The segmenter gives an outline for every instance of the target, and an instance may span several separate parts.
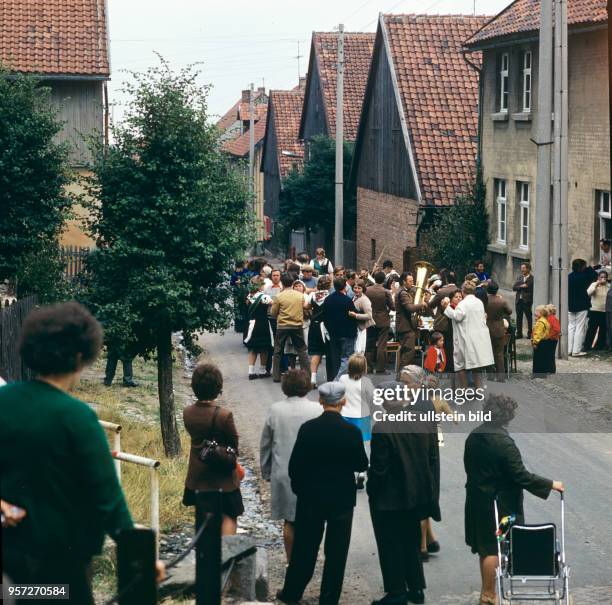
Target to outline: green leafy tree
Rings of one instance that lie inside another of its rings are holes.
[[[307,238],[311,232],[323,228],[330,238],[334,231],[335,215],[335,141],[319,134],[310,141],[309,157],[302,172],[295,170],[285,178],[280,196],[279,213],[284,233],[289,233],[294,229],[306,229]],[[344,143],[344,228],[346,236],[350,237],[354,234],[356,218],[355,199],[348,186],[353,147],[349,142]]]
[[[44,302],[58,297],[57,287],[62,281],[62,266],[59,260],[58,238],[73,202],[65,187],[70,181],[67,146],[56,142],[55,138],[62,128],[50,99],[50,90],[44,87],[34,78],[0,71],[0,280],[8,279],[17,285],[17,295],[22,295],[37,292]],[[41,264],[44,264],[44,281],[39,281]]]
[[[88,192],[92,199],[90,226],[99,248],[89,256],[88,267],[90,274],[88,301],[104,324],[108,345],[125,354],[157,354],[161,432],[167,456],[180,454],[180,442],[176,422],[172,378],[172,333],[181,331],[187,343],[192,343],[196,332],[204,330],[218,331],[228,326],[231,315],[228,273],[235,258],[242,256],[252,240],[252,223],[249,212],[250,200],[243,178],[229,165],[220,150],[217,130],[208,118],[206,101],[208,90],[197,83],[198,73],[191,66],[175,73],[162,58],[161,66],[133,76],[133,82],[125,86],[130,99],[124,123],[113,126],[113,142],[107,150],[94,149],[93,177],[88,184]]]
[[[429,260],[438,267],[447,267],[455,270],[460,277],[473,270],[474,264],[477,260],[486,258],[489,234],[488,217],[486,206],[486,189],[483,181],[480,167],[479,166],[470,193],[457,198],[454,205],[446,209],[439,210],[435,216],[432,225],[421,237],[421,242],[420,246],[423,257]]]

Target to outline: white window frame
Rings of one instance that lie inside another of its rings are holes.
[[[519,239],[519,248],[523,250],[528,250],[529,248],[530,211],[530,186],[529,182],[519,182],[519,209],[520,217],[519,222],[520,226]]]
[[[599,210],[598,208],[598,215],[600,223],[599,234],[600,239],[606,238],[605,220],[612,220],[612,196],[610,191],[598,190],[597,193]]]
[[[502,53],[500,64],[500,100],[499,109],[500,113],[508,113],[509,97],[509,64],[510,60],[509,53]]]
[[[497,215],[497,242],[501,244],[506,244],[507,238],[507,181],[504,179],[496,179],[496,193]]]
[[[523,95],[522,104],[522,111],[525,113],[531,113],[532,91],[532,63],[533,59],[531,51],[526,51],[523,53],[522,76],[522,87]]]

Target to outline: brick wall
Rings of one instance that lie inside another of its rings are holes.
[[[536,213],[537,148],[530,140],[536,136],[537,82],[538,53],[537,44],[526,44],[506,49],[510,54],[510,85],[509,108],[506,121],[495,120],[498,100],[497,50],[485,52],[482,140],[483,174],[487,188],[487,202],[490,218],[490,236],[493,272],[502,287],[511,285],[515,266],[523,259],[531,257],[537,235],[535,218]],[[596,232],[595,189],[610,190],[607,52],[607,34],[604,30],[571,35],[569,39],[569,190],[568,195],[569,217],[568,242],[570,259],[579,256],[591,263],[594,259]],[[520,53],[523,49],[532,51],[533,95],[531,116],[520,115]],[[526,181],[530,183],[530,234],[529,251],[519,250],[519,203],[517,182]],[[496,244],[497,210],[495,199],[494,182],[496,178],[507,179],[507,242],[505,246]]]
[[[382,260],[391,259],[396,269],[401,272],[403,265],[403,253],[406,247],[412,247],[416,245],[416,235],[419,222],[419,208],[416,200],[391,195],[374,191],[366,188],[357,187],[357,267],[371,267],[374,260],[385,250]],[[376,240],[376,258],[372,259],[372,239]]]

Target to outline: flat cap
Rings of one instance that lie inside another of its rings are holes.
[[[318,387],[318,391],[321,401],[330,405],[335,405],[345,397],[345,389],[344,385],[338,382],[326,382]]]

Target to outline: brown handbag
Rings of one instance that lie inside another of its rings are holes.
[[[219,443],[218,434],[216,434],[216,421],[221,407],[216,406],[213,417],[212,426],[212,439],[205,439],[202,444],[199,454],[200,461],[204,463],[214,472],[225,475],[230,474],[236,468],[237,460],[237,454],[234,448]]]

